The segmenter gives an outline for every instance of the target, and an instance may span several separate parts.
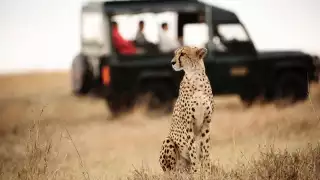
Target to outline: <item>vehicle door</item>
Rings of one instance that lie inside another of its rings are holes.
[[[214,35],[212,40],[214,45],[213,50],[214,51],[208,52],[212,55],[207,57],[206,64],[206,70],[209,78],[214,89],[214,94],[224,94],[239,93],[245,91],[250,87],[255,85],[258,79],[256,72],[259,68],[254,68],[258,65],[256,59],[256,52],[252,43],[246,32],[241,24],[220,24],[213,28]]]

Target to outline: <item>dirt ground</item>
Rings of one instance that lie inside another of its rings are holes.
[[[136,168],[145,166],[156,172],[161,172],[158,160],[159,152],[162,140],[167,134],[171,115],[153,116],[145,113],[143,106],[138,107],[131,113],[115,120],[108,119],[108,110],[103,100],[90,97],[76,97],[71,94],[69,77],[67,73],[48,73],[44,74],[12,75],[0,76],[0,159],[3,163],[4,168],[8,169],[21,161],[25,155],[28,129],[34,120],[41,120],[40,136],[44,140],[52,140],[53,144],[52,149],[55,157],[48,163],[59,170],[58,179],[73,179],[82,178],[83,167],[92,177],[103,179],[109,179],[124,177]],[[320,85],[312,85],[310,96],[309,100],[287,108],[279,109],[272,105],[256,105],[249,109],[243,107],[237,97],[216,97],[216,109],[212,125],[212,156],[214,161],[218,162],[228,168],[232,168],[239,161],[246,161],[250,158],[255,156],[260,146],[271,145],[281,149],[287,148],[293,150],[303,147],[308,143],[317,143],[320,137],[319,126]],[[16,172],[7,170],[7,175]],[[71,136],[71,141],[68,132]]]

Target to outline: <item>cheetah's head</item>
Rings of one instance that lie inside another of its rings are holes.
[[[199,68],[202,69],[204,68],[203,59],[207,53],[207,49],[206,48],[202,48],[187,46],[183,46],[185,47],[181,47],[175,50],[175,53],[173,58],[171,61],[172,66],[175,71],[180,71],[182,70],[187,71],[199,69]]]

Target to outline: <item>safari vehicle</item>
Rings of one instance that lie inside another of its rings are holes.
[[[122,1],[90,2],[82,7],[81,19],[81,51],[74,59],[72,65],[72,73],[73,93],[85,95],[93,90],[101,94],[112,112],[117,113],[131,106],[140,95],[147,92],[152,92],[161,103],[172,101],[178,94],[178,87],[184,72],[173,72],[170,62],[173,56],[173,51],[164,53],[156,48],[148,51],[147,46],[138,47],[146,53],[137,53],[133,55],[126,55],[119,53],[112,40],[112,21],[121,15],[123,20],[134,16],[135,25],[124,22],[123,31],[130,33],[135,31],[133,27],[138,23],[137,15],[147,14],[151,20],[146,23],[154,23],[152,33],[156,34],[154,39],[158,38],[157,31],[164,20],[168,20],[169,17],[157,18],[166,13],[171,13],[175,15],[170,22],[175,27],[172,34],[178,39],[182,40],[182,45],[193,45],[205,47],[209,50],[205,60],[206,71],[212,85],[214,95],[233,94],[239,95],[243,102],[251,104],[258,96],[270,101],[292,97],[294,102],[306,99],[308,95],[309,83],[318,79],[316,63],[320,61],[318,57],[298,51],[257,51],[245,27],[235,13],[206,3],[194,0],[126,0]],[[154,43],[157,48],[157,39]]]

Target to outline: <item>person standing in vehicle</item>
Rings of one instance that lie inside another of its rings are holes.
[[[136,54],[137,51],[136,48],[131,42],[124,39],[119,32],[118,28],[118,24],[116,22],[112,22],[112,41],[117,51],[122,54],[129,55]]]
[[[161,52],[166,53],[171,52],[180,47],[180,43],[171,36],[170,35],[168,31],[168,24],[166,23],[162,23],[161,27],[162,29],[159,34],[159,48]]]

